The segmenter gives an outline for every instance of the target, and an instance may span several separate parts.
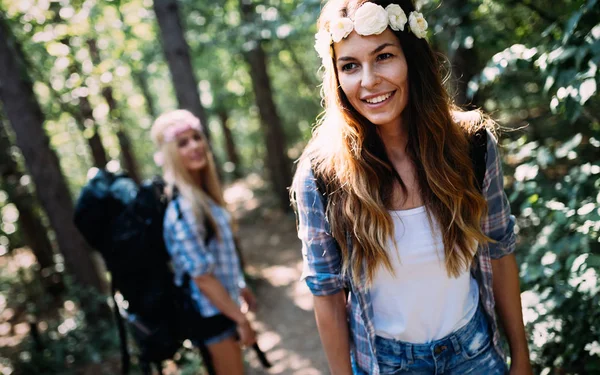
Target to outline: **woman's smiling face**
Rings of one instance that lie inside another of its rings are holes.
[[[354,32],[338,43],[334,43],[334,48],[336,59],[335,64],[340,85],[351,105],[363,116],[373,124],[384,126],[399,126],[401,122],[401,116],[408,102],[408,67],[399,40],[389,28],[379,35],[362,36]]]
[[[194,129],[189,129],[177,135],[176,142],[181,161],[183,164],[184,168],[193,173],[203,169],[207,164],[206,145],[199,131]]]

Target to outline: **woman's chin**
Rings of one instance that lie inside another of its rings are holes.
[[[189,162],[185,169],[189,170],[191,172],[197,172],[203,170],[206,166],[207,165],[206,161],[197,161],[199,162],[193,161],[195,162]]]

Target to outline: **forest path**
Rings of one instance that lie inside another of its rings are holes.
[[[261,194],[263,182],[257,177],[250,177],[229,186],[224,193],[230,209],[239,223],[239,237],[246,264],[246,271],[250,277],[249,283],[257,296],[258,309],[255,315],[254,326],[258,333],[258,343],[274,366],[270,370],[263,369],[252,350],[246,350],[247,373],[253,375],[264,374],[319,375],[328,373],[327,364],[317,331],[313,310],[312,296],[305,283],[299,281],[302,269],[301,244],[297,238],[295,219],[292,213],[285,214],[277,209],[273,198]]]

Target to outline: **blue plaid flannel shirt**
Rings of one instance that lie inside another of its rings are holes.
[[[313,173],[309,163],[305,162],[299,166],[295,181],[298,222],[298,236],[302,242],[302,252],[304,263],[302,276],[314,296],[332,295],[340,291],[346,286],[350,288],[350,298],[347,305],[348,322],[350,331],[351,356],[354,374],[380,375],[375,350],[375,335],[372,304],[364,272],[359,283],[353,283],[350,274],[344,279],[341,275],[341,255],[336,240],[332,237]],[[509,202],[503,188],[503,176],[496,138],[488,132],[486,163],[486,172],[482,191],[488,203],[488,215],[482,219],[482,229],[485,234],[498,242],[484,246],[480,246],[471,270],[479,286],[481,302],[492,326],[494,347],[504,359],[504,354],[494,309],[495,304],[492,285],[492,271],[491,260],[500,258],[513,252],[515,248],[514,217],[510,212]],[[346,239],[351,250],[352,244],[348,235]]]
[[[236,249],[230,222],[231,218],[227,210],[211,200],[209,204],[220,233],[220,240],[214,235],[207,244],[205,240],[206,232],[204,225],[199,225],[193,212],[191,204],[179,196],[169,203],[164,218],[164,230],[163,234],[167,249],[170,254],[175,273],[175,281],[176,285],[182,285],[186,274],[190,275],[190,290],[202,316],[209,317],[221,313],[198,288],[193,278],[206,274],[212,274],[221,282],[236,303],[240,304],[240,291],[245,285],[244,279]]]

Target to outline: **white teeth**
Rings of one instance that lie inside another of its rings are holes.
[[[387,93],[389,94],[381,95],[380,96],[370,99],[366,99],[367,102],[371,104],[376,104],[384,101],[389,98],[392,94],[393,93]]]

